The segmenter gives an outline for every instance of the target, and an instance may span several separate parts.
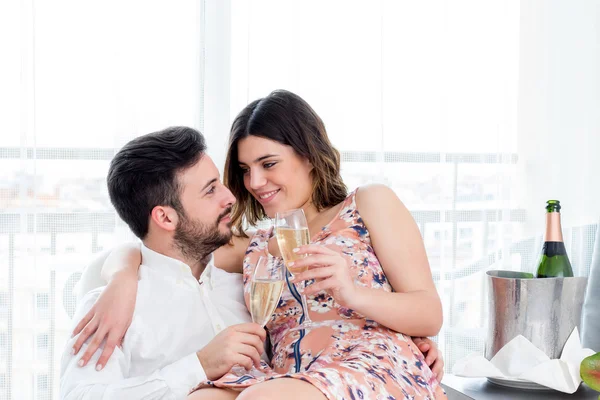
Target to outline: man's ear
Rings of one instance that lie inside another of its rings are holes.
[[[178,215],[176,211],[171,207],[167,206],[157,206],[152,209],[151,215],[151,219],[158,227],[162,229],[170,232],[175,231],[178,223]]]

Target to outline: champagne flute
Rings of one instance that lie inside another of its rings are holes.
[[[250,310],[253,322],[264,328],[267,323],[270,319],[279,302],[285,281],[285,273],[282,259],[278,257],[272,257],[261,256],[258,261],[253,274],[250,295]]]
[[[308,226],[303,209],[294,209],[288,211],[276,214],[275,227],[277,240],[283,259],[288,270],[292,276],[306,271],[308,267],[295,268],[288,265],[290,263],[305,256],[293,252],[294,248],[309,244],[310,240]],[[294,329],[307,329],[315,326],[309,315],[309,310],[305,294],[301,293],[301,299],[303,310],[303,319],[298,327]],[[306,288],[306,280],[303,287]]]
[[[251,279],[250,302],[250,311],[253,322],[264,328],[270,319],[279,302],[285,282],[285,272],[282,259],[278,257],[266,256],[260,256],[256,265]],[[239,375],[248,373],[244,368],[240,366],[233,367],[233,372]],[[264,376],[264,372],[259,371],[254,365],[249,372],[255,376]]]

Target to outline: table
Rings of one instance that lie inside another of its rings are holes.
[[[571,395],[553,390],[543,391],[516,389],[499,386],[489,382],[484,378],[464,378],[455,376],[448,374],[443,377],[442,384],[448,395],[448,400],[466,400],[470,399],[483,400],[504,400],[508,399],[515,400],[573,400],[598,400],[599,393],[582,384],[576,393]]]

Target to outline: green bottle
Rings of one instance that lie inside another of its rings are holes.
[[[561,227],[560,212],[561,207],[559,200],[548,200],[546,207],[546,225],[545,240],[536,273],[536,278],[567,277],[573,277],[573,271],[570,262],[568,258],[563,240]]]

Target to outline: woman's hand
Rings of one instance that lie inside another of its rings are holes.
[[[442,380],[444,373],[444,363],[442,355],[439,351],[435,342],[428,338],[416,337],[412,338],[413,342],[419,349],[425,357],[425,361],[439,382]]]
[[[309,268],[306,272],[295,274],[293,281],[294,283],[313,279],[317,280],[314,283],[304,289],[304,295],[311,295],[326,290],[331,293],[336,302],[341,305],[346,307],[350,307],[351,302],[356,301],[357,288],[351,275],[349,266],[347,261],[340,253],[321,245],[304,245],[293,251],[301,255],[306,254],[307,257],[297,260],[288,265],[294,269]]]
[[[79,366],[85,366],[89,360],[102,343],[106,339],[102,353],[96,366],[96,370],[101,370],[106,364],[116,346],[121,344],[125,334],[132,321],[136,300],[138,280],[138,276],[127,269],[115,274],[94,305],[76,327],[73,332],[73,336],[80,334],[73,347],[73,354],[77,354],[88,338],[94,335],[79,362]]]

